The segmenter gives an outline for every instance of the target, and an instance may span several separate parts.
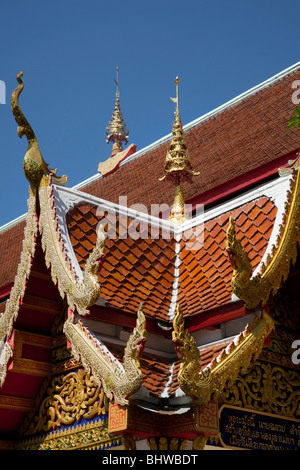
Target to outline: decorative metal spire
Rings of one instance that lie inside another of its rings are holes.
[[[127,128],[123,119],[120,107],[119,98],[118,79],[118,75],[119,69],[117,66],[117,79],[115,80],[116,86],[116,100],[113,114],[108,126],[106,129],[107,142],[108,144],[111,140],[113,144],[112,149],[112,156],[121,151],[122,151],[122,142],[124,141],[126,145],[128,141],[129,132]]]
[[[176,98],[169,98],[176,103],[175,118],[172,130],[172,139],[165,159],[164,166],[165,175],[159,180],[161,181],[166,178],[173,181],[176,186],[176,190],[174,204],[171,212],[170,219],[172,221],[179,224],[185,221],[188,217],[185,208],[183,191],[181,186],[181,182],[186,181],[192,182],[192,176],[200,174],[193,171],[190,155],[186,146],[184,138],[184,134],[181,120],[179,114],[179,99],[178,86],[180,81],[177,76],[175,81],[176,91]]]

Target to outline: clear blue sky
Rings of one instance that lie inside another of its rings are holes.
[[[10,106],[10,95],[17,84],[15,76],[22,69],[25,87],[20,99],[21,106],[36,134],[44,158],[51,167],[58,167],[58,173],[70,175],[68,186],[73,186],[97,173],[98,163],[109,157],[111,146],[105,142],[105,129],[112,115],[115,98],[115,69],[119,67],[119,86],[121,107],[124,119],[130,132],[129,143],[136,143],[138,151],[172,131],[174,104],[168,98],[174,94],[174,80],[177,74],[180,78],[180,114],[184,125],[299,61],[300,57],[300,39],[299,30],[300,0],[242,0],[150,0],[116,0],[112,1],[92,0],[53,0],[49,2],[38,0],[2,0],[0,8],[0,79],[6,83],[6,105],[0,104],[0,152],[2,171],[0,190],[0,226],[27,212],[28,184],[21,168],[27,146],[26,138],[19,139]]]

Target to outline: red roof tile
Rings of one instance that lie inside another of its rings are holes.
[[[172,294],[172,290],[175,255],[175,242],[173,238],[167,242],[163,239],[151,239],[149,233],[147,239],[139,238],[132,243],[132,238],[122,239],[118,238],[115,240],[107,237],[106,242],[107,253],[99,277],[102,288],[101,297],[112,307],[124,309],[135,314],[140,304],[144,302],[144,313],[162,319],[167,316]],[[85,223],[87,211],[91,214],[96,214],[96,207],[82,204],[72,209],[67,215],[67,223],[71,240],[76,255],[82,269],[91,251],[89,243],[96,243],[96,231],[97,225],[101,218],[88,218],[95,223],[89,226],[85,236],[77,236],[79,226],[81,229],[81,223]],[[116,234],[119,235],[119,227]]]
[[[238,103],[225,109],[211,118],[201,122],[186,132],[185,139],[196,171],[200,171],[200,175],[194,178],[193,184],[185,184],[184,189],[186,201],[220,186],[225,182],[232,181],[251,171],[292,152],[299,148],[299,137],[296,129],[287,130],[287,121],[293,114],[294,105],[291,101],[291,83],[299,77],[300,72],[297,71],[278,80],[250,95]],[[93,195],[118,203],[119,195],[127,195],[128,207],[135,203],[142,203],[149,208],[151,204],[172,203],[174,196],[174,186],[166,181],[160,182],[159,179],[162,175],[163,164],[169,143],[167,142],[146,152],[140,157],[122,166],[115,172],[86,185],[82,190]],[[13,282],[19,260],[22,245],[24,222],[22,221],[11,228],[0,233],[0,288]],[[86,227],[95,225],[94,215],[87,210],[85,217]],[[87,236],[78,227],[77,240]],[[155,246],[151,246],[153,252],[155,255]],[[74,235],[77,228],[73,227]],[[84,252],[80,255],[84,258]]]
[[[205,228],[203,248],[198,251],[193,251],[191,256],[183,245],[181,253],[180,278],[186,279],[179,283],[178,301],[185,315],[191,315],[223,304],[230,301],[232,293],[231,286],[232,270],[225,250],[226,232],[230,216],[234,217],[238,235],[248,253],[254,270],[262,258],[267,246],[276,215],[277,210],[273,203],[265,197],[258,199],[260,208],[257,213],[257,201],[253,201],[230,212],[225,213],[220,216],[205,223]],[[254,214],[260,214],[260,225],[256,224],[251,219]]]
[[[276,208],[268,198],[262,196],[259,200],[259,215],[260,225],[254,223],[250,218],[257,217],[257,201],[253,201],[238,208],[206,222],[204,229],[204,244],[196,251],[188,249],[185,241],[181,241],[178,293],[177,301],[181,306],[185,315],[191,316],[231,301],[231,284],[232,270],[225,251],[226,232],[230,215],[234,218],[239,236],[248,252],[254,270],[260,261],[266,249],[276,214]],[[151,239],[150,232],[147,239],[106,239],[107,254],[99,278],[102,288],[101,295],[109,307],[120,308],[135,314],[140,303],[144,304],[144,314],[161,320],[170,321],[169,312],[175,276],[175,240]],[[66,218],[71,240],[76,255],[82,269],[96,239],[96,229],[99,219],[89,216],[95,214],[96,208],[83,203],[69,211]],[[81,226],[85,223],[86,235],[82,236]],[[92,221],[87,228],[86,219],[87,213]]]
[[[0,234],[0,287],[6,286],[13,282],[15,276],[17,272],[17,268],[20,261],[19,255],[22,249],[22,241],[24,237],[24,233],[25,221],[22,222],[15,225],[4,232]]]

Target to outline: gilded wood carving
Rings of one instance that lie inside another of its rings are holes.
[[[229,226],[227,232],[226,249],[233,268],[232,287],[233,292],[237,297],[245,302],[247,308],[252,309],[264,306],[268,303],[271,294],[275,295],[278,291],[282,284],[287,278],[290,271],[291,263],[295,263],[297,258],[297,245],[300,239],[300,228],[299,224],[300,216],[300,175],[299,171],[293,170],[290,186],[287,196],[285,207],[285,211],[276,244],[272,248],[272,253],[268,255],[266,262],[261,268],[261,272],[252,277],[252,269],[248,254],[242,246],[237,237],[234,222],[230,217]]]
[[[0,364],[0,386],[2,386],[6,377],[7,363],[12,355],[12,351],[7,341],[11,334],[14,322],[16,319],[19,311],[20,301],[22,300],[25,293],[26,284],[30,274],[32,261],[35,251],[35,245],[38,226],[37,228],[36,209],[36,198],[30,189],[30,195],[28,201],[28,212],[26,216],[26,223],[24,231],[24,235],[22,251],[13,286],[11,290],[9,298],[6,304],[5,311],[0,316],[0,355],[1,359]]]
[[[104,232],[98,231],[98,236],[96,244],[87,261],[83,272],[82,280],[78,279],[74,271],[71,263],[65,250],[59,229],[55,209],[52,183],[50,176],[43,176],[39,189],[39,198],[41,210],[39,221],[39,230],[42,236],[42,245],[45,255],[45,260],[47,267],[51,269],[51,275],[54,283],[57,284],[60,294],[63,298],[66,296],[70,307],[74,312],[75,306],[79,314],[84,315],[88,314],[88,307],[92,306],[98,299],[100,295],[101,288],[98,277],[98,272],[102,265],[105,254],[105,239]]]
[[[23,163],[23,167],[25,175],[33,190],[38,186],[43,176],[46,175],[52,174],[55,181],[59,184],[66,184],[67,180],[67,176],[57,177],[56,174],[57,170],[55,169],[50,170],[41,153],[37,139],[33,130],[22,111],[19,104],[19,97],[25,87],[22,80],[23,72],[21,72],[17,75],[18,87],[13,92],[11,98],[11,106],[14,117],[18,125],[17,132],[19,137],[21,138],[25,135],[28,142],[28,146]]]
[[[88,374],[85,370],[80,370],[68,373],[67,375],[53,377],[52,381],[47,389],[47,395],[41,403],[38,414],[31,424],[26,434],[31,435],[40,432],[48,432],[58,428],[62,425],[72,425],[76,422],[80,422],[82,418],[89,419],[106,414],[104,399],[104,392],[96,383],[93,376]]]
[[[72,346],[72,352],[76,358],[80,358],[85,368],[91,368],[94,378],[98,384],[102,386],[106,395],[110,400],[114,400],[120,405],[125,405],[129,404],[128,397],[138,391],[142,384],[143,379],[140,364],[140,358],[146,338],[146,321],[141,306],[138,312],[136,326],[129,338],[124,352],[123,365],[80,323],[74,323],[74,316],[70,317],[65,323],[64,328],[64,332]]]
[[[176,344],[178,353],[181,359],[181,367],[178,376],[178,382],[182,390],[188,395],[198,399],[200,404],[206,404],[212,397],[216,398],[221,394],[225,386],[234,383],[240,370],[246,372],[250,366],[252,361],[256,359],[261,351],[265,340],[273,329],[274,325],[272,320],[266,312],[262,312],[261,319],[257,317],[252,327],[247,325],[245,331],[240,333],[223,351],[220,355],[216,358],[205,368],[201,371],[201,356],[194,339],[184,327],[184,319],[179,305],[173,324],[174,329],[173,334],[173,340]]]

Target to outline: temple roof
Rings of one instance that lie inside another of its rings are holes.
[[[73,188],[60,187],[50,173],[44,173],[34,189],[31,185],[26,227],[23,220],[8,225],[0,231],[0,274],[1,320],[3,368],[7,366],[13,354],[10,336],[17,318],[21,327],[30,317],[31,295],[28,284],[37,254],[44,271],[39,267],[40,278],[52,284],[67,304],[68,318],[64,324],[64,332],[70,343],[75,357],[80,357],[84,366],[91,369],[99,383],[123,405],[135,391],[130,389],[131,381],[155,398],[173,397],[178,393],[189,398],[194,393],[180,389],[179,373],[182,363],[176,358],[174,345],[171,353],[161,354],[156,341],[172,341],[171,330],[178,315],[178,303],[181,307],[183,320],[196,336],[203,330],[207,333],[201,355],[201,368],[198,344],[188,336],[187,330],[173,342],[189,341],[194,353],[193,358],[199,371],[222,368],[222,362],[239,347],[248,349],[249,360],[262,346],[273,325],[264,313],[255,325],[255,335],[246,327],[247,313],[242,301],[232,291],[232,269],[226,248],[226,230],[232,217],[254,274],[258,272],[282,232],[280,225],[289,202],[288,191],[293,175],[278,176],[277,169],[295,156],[298,149],[298,138],[295,130],[286,131],[294,107],[290,97],[290,86],[300,68],[299,64],[236,100],[185,127],[185,139],[195,172],[200,172],[191,184],[184,184],[185,201],[192,204],[189,219],[180,225],[172,224],[162,210],[152,215],[151,204],[173,204],[174,186],[167,181],[159,181],[170,138],[166,138],[147,149],[130,155],[110,174],[100,175]],[[229,334],[220,341],[211,341],[205,327],[215,330],[234,319],[242,320],[233,343]],[[114,347],[115,338],[105,338],[101,328],[104,324],[120,325],[123,336],[118,348]],[[135,368],[134,382],[126,372],[139,354],[146,337],[146,329],[151,334],[143,357]],[[121,383],[113,391],[109,389],[112,375]],[[193,215],[199,203],[204,203],[205,210]],[[102,225],[107,228],[105,244],[98,236],[104,234]],[[293,254],[297,242],[293,238]],[[107,379],[108,366],[112,372]],[[48,333],[52,319],[46,326]],[[124,357],[121,352],[126,342]],[[58,317],[57,305],[53,310]],[[137,314],[136,327],[132,329]],[[21,308],[22,318],[17,317]],[[39,292],[36,284],[34,294]]]

